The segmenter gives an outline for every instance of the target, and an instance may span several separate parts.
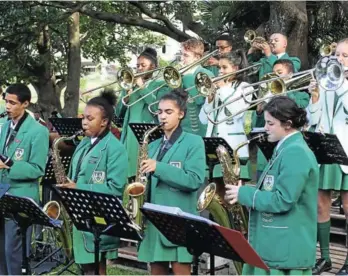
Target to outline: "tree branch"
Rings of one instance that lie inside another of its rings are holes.
[[[108,12],[101,12],[89,10],[84,7],[82,7],[79,12],[90,17],[105,21],[110,22],[127,25],[140,27],[156,32],[163,34],[172,38],[180,42],[189,39],[191,36],[183,32],[178,30],[179,29],[172,30],[165,26],[160,24],[151,22],[138,17],[126,17],[119,14]]]

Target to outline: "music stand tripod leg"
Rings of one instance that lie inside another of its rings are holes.
[[[99,260],[99,249],[101,238],[100,239],[101,232],[97,227],[93,227],[94,243],[95,248],[94,252],[95,256],[95,275],[99,275],[99,265],[100,267]]]

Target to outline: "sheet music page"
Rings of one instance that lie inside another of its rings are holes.
[[[218,224],[208,219],[201,216],[196,215],[185,212],[180,209],[181,208],[175,207],[167,206],[149,203],[145,203],[143,206],[144,209],[155,211],[162,213],[170,214],[175,215],[186,218],[191,219],[193,219],[197,221],[201,221],[209,224],[210,225],[214,225],[212,224],[218,225]]]

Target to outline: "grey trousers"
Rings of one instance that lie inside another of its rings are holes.
[[[0,275],[22,275],[21,265],[22,267],[22,243],[21,234],[18,232],[19,228],[16,223],[12,220],[5,220],[5,234],[0,228],[0,240],[5,240],[5,251],[6,257],[0,259]],[[31,240],[32,226],[30,226],[27,231],[26,236],[27,234],[27,256],[29,256]],[[7,266],[7,271],[5,270]]]

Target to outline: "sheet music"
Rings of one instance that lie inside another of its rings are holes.
[[[182,211],[180,208],[176,207],[167,206],[149,203],[145,203],[143,206],[143,208],[151,211],[154,211],[167,214],[170,214],[186,218],[204,222],[209,224],[210,225],[218,225],[218,224],[206,218],[192,214]]]

